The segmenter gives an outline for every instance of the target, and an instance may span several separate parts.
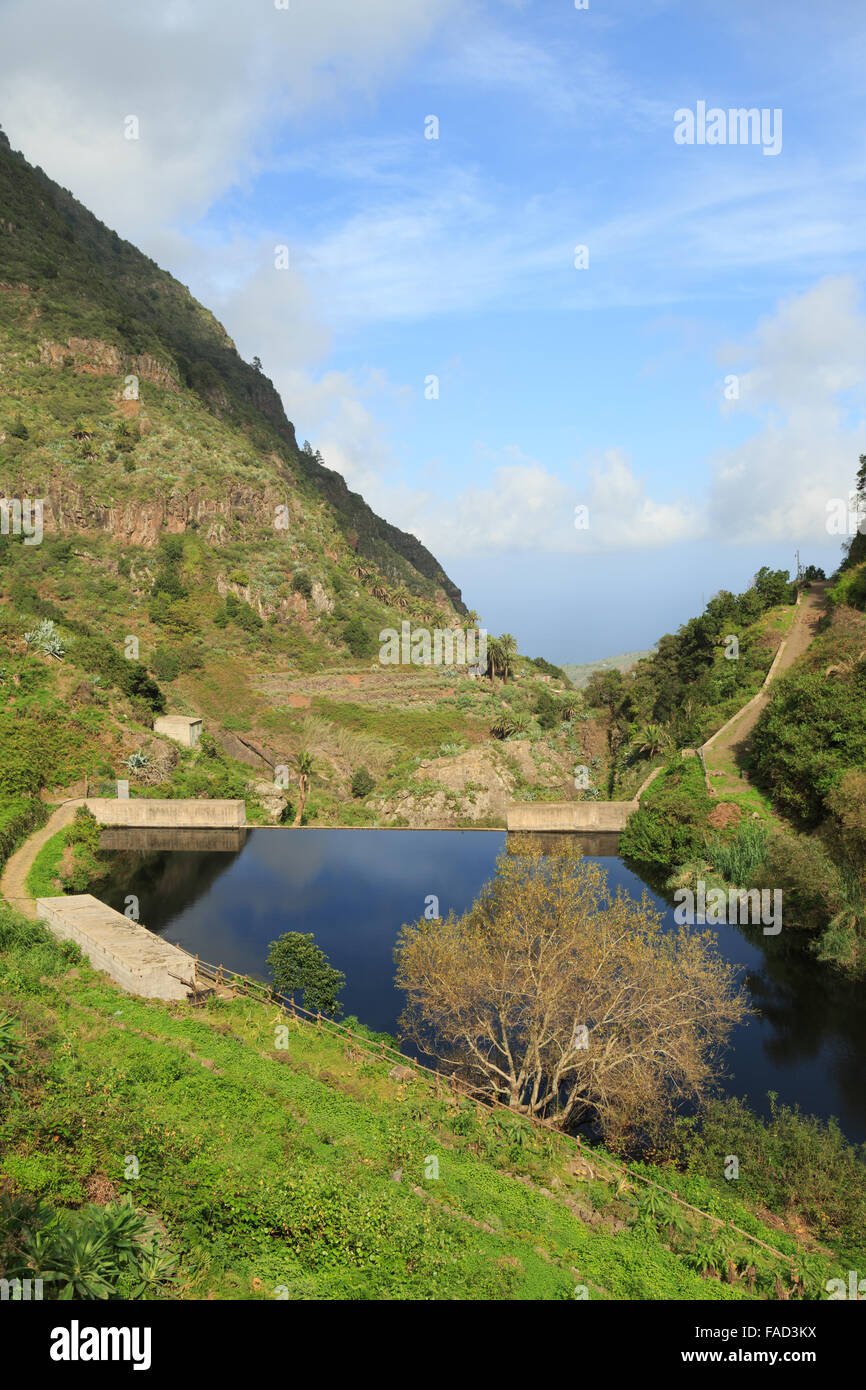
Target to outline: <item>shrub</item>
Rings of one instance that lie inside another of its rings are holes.
[[[866,1221],[866,1148],[849,1145],[834,1118],[827,1122],[778,1103],[776,1095],[769,1093],[771,1116],[767,1122],[757,1117],[740,1099],[711,1100],[699,1120],[680,1120],[677,1126],[689,1171],[704,1174],[718,1174],[722,1184],[726,1155],[737,1154],[739,1161],[739,1188],[749,1200],[795,1220],[799,1217],[826,1239],[841,1235],[861,1245]]]
[[[98,674],[132,699],[137,698],[144,700],[151,711],[161,714],[165,709],[165,696],[140,662],[125,659],[107,639],[94,636],[77,637],[70,650],[71,659],[89,674]]]
[[[333,1017],[339,1017],[343,1009],[336,998],[345,984],[346,975],[331,966],[325,954],[315,943],[312,933],[286,932],[276,941],[268,945],[267,966],[273,977],[275,989],[282,994],[291,995],[298,991],[302,993],[303,1007],[313,1012],[320,1011]]]
[[[712,805],[706,791],[703,779],[703,770],[697,758],[681,764],[669,765],[665,775],[649,789],[638,810],[628,820],[620,837],[619,848],[621,855],[641,863],[656,863],[666,866],[678,865],[700,857],[703,852],[706,820]]]
[[[843,904],[843,886],[839,869],[833,862],[823,842],[815,835],[798,834],[777,830],[769,838],[763,865],[756,872],[751,886],[780,888],[783,894],[784,918],[786,924],[808,931],[820,931]]]
[[[191,642],[182,642],[173,646],[161,645],[155,649],[151,663],[152,669],[160,681],[173,681],[181,673],[203,667],[203,658],[198,649]]]
[[[312,595],[312,582],[307,572],[303,570],[295,571],[290,585],[294,591],[301,594],[305,599],[309,600]]]
[[[351,784],[352,797],[363,798],[369,795],[373,790],[375,786],[375,782],[369,771],[365,768],[360,768],[354,774]]]
[[[815,826],[825,818],[829,792],[845,771],[853,766],[866,767],[866,689],[858,667],[848,676],[827,677],[823,672],[795,669],[778,680],[774,694],[758,720],[751,738],[751,750],[757,774],[784,811],[799,818],[806,826]]]
[[[535,713],[539,724],[542,729],[549,730],[557,726],[561,721],[560,709],[557,702],[548,690],[542,689],[537,698]]]
[[[359,659],[367,658],[372,654],[375,644],[371,633],[366,625],[359,616],[354,616],[345,623],[342,630],[343,639],[353,656]]]

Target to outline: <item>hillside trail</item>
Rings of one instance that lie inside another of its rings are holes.
[[[0,880],[0,895],[12,906],[25,915],[35,918],[37,914],[35,900],[27,893],[26,880],[36,856],[48,840],[62,828],[73,820],[78,807],[85,804],[83,798],[76,798],[63,803],[53,811],[45,825],[30,837],[9,857]]]
[[[749,738],[772,693],[774,682],[804,654],[816,636],[819,623],[826,609],[826,597],[829,581],[813,583],[809,591],[803,593],[790,630],[761,691],[754,697],[704,745],[704,759],[706,772],[713,795],[720,798],[730,794],[742,793],[751,782],[744,765],[748,752]]]

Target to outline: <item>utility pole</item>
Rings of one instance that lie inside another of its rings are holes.
[[[801,571],[799,549],[796,549],[795,553],[796,559],[796,579],[799,580]]]

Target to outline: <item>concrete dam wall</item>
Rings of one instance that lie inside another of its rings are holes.
[[[607,802],[601,801],[565,802],[512,803],[507,809],[507,831],[617,832],[622,830],[630,816],[638,809],[639,804],[637,800],[624,802]]]
[[[218,800],[127,798],[87,798],[85,804],[100,825],[122,828],[228,828],[246,825],[245,803],[240,800]]]

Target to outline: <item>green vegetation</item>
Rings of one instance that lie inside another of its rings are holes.
[[[742,1196],[742,1184],[726,1184],[694,1159],[688,1172],[642,1164],[625,1169],[517,1116],[454,1100],[422,1073],[408,1082],[389,1077],[393,1062],[308,1024],[290,1022],[288,1049],[274,1048],[274,1006],[246,999],[212,1000],[197,1010],[124,996],[37,924],[0,912],[0,1002],[28,1040],[0,1097],[0,1167],[5,1195],[0,1222],[0,1258],[7,1276],[23,1275],[39,1231],[51,1228],[63,1236],[44,1245],[39,1267],[58,1276],[45,1286],[49,1298],[67,1288],[74,1257],[79,1272],[78,1296],[273,1299],[284,1288],[290,1299],[573,1299],[581,1286],[590,1299],[734,1299],[823,1296],[824,1281],[850,1266],[856,1242],[823,1237],[823,1251],[809,1238],[765,1224]],[[838,1229],[855,1228],[857,1194],[853,1169],[828,1210]],[[666,1192],[676,1193],[720,1218],[718,1224],[684,1210]],[[735,1225],[781,1252],[781,1259],[734,1231]],[[665,1193],[645,1186],[642,1175],[660,1183]]]
[[[333,1018],[339,1018],[343,1011],[337,997],[345,984],[346,976],[331,965],[326,955],[315,943],[312,933],[286,932],[269,945],[266,963],[277,992],[288,997],[301,993],[303,1007],[313,1012],[319,1011]]]
[[[726,1183],[725,1168],[727,1154],[737,1154],[739,1166],[738,1189],[750,1203],[781,1213],[812,1230],[820,1240],[829,1242],[862,1264],[866,1223],[866,1146],[850,1146],[835,1121],[824,1122],[778,1103],[777,1096],[770,1094],[771,1118],[763,1122],[741,1101],[733,1098],[708,1101],[699,1119],[682,1119],[678,1122],[675,1149],[678,1162],[689,1172],[714,1175],[719,1189]]]
[[[706,832],[707,816],[713,804],[705,789],[703,771],[699,758],[670,762],[663,773],[650,785],[641,801],[639,810],[630,817],[620,837],[620,853],[640,863],[667,866],[678,865],[695,858],[703,851]]]
[[[0,867],[17,846],[44,823],[46,816],[45,806],[36,798],[17,797],[0,801]]]
[[[369,771],[365,768],[360,768],[354,773],[351,784],[351,790],[353,797],[362,799],[370,795],[375,787],[375,781]]]
[[[808,662],[781,676],[752,735],[750,754],[755,774],[768,789],[777,807],[805,828],[813,828],[828,819],[829,797],[847,770],[866,767],[866,654],[829,676],[823,666],[832,651],[839,655],[838,629],[831,628],[809,654]],[[861,623],[861,638],[866,638],[866,618]]]

